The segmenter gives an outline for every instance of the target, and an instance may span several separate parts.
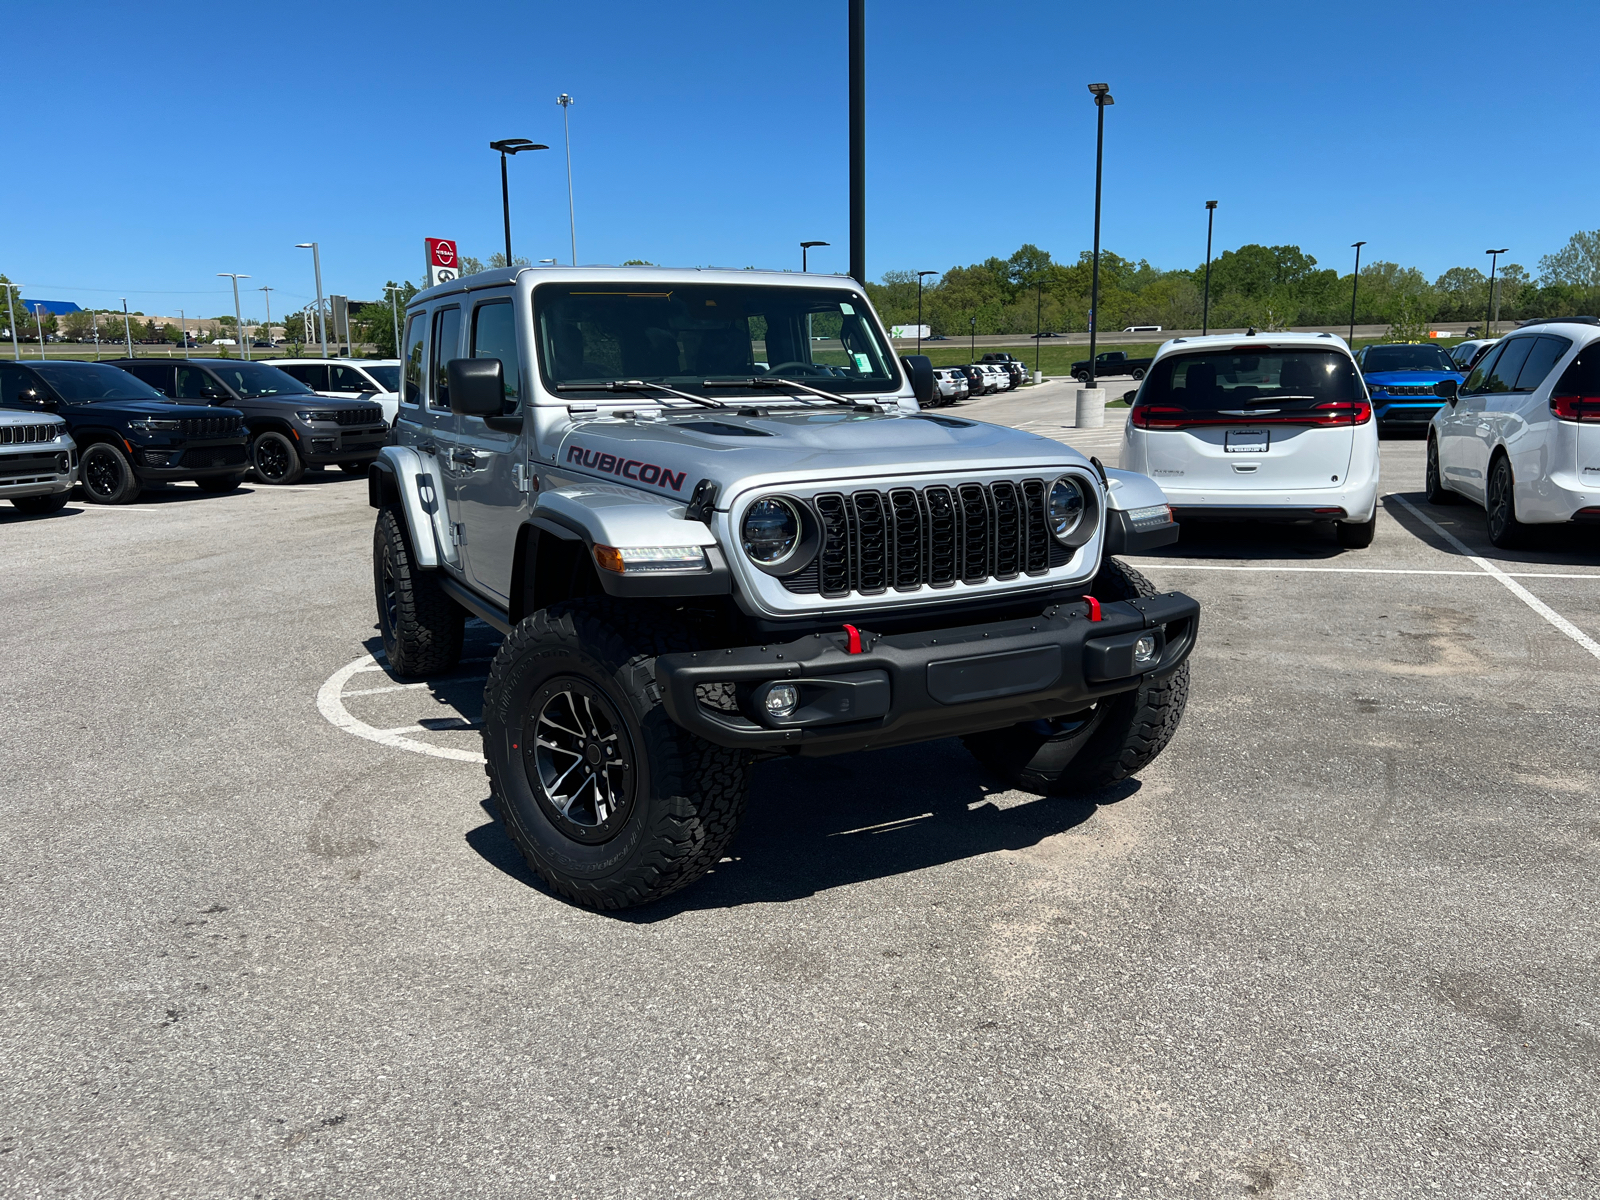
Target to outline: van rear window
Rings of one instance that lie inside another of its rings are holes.
[[[1154,365],[1140,393],[1139,403],[1169,405],[1191,411],[1213,411],[1259,407],[1309,407],[1316,404],[1365,399],[1364,389],[1352,360],[1343,354],[1321,350],[1270,350],[1263,352],[1208,352],[1167,356]]]

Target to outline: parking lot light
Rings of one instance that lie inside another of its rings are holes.
[[[320,272],[320,255],[318,242],[296,244],[296,248],[310,248],[313,252],[317,302],[317,322],[322,348],[322,357],[329,358],[326,323],[323,311],[323,296]]]
[[[35,304],[35,316],[39,339],[41,352],[41,361],[46,357],[45,346],[45,339],[43,329],[42,317],[45,311],[45,306],[42,304]]]
[[[399,300],[398,293],[403,290],[403,285],[390,285],[384,287],[389,294],[393,323],[395,354],[396,358],[403,358],[402,350],[400,342],[400,329],[398,317]]]
[[[6,283],[6,296],[14,359],[20,362],[20,352],[17,334],[17,328],[15,304],[12,294],[18,291],[20,285]]]
[[[185,360],[190,359],[186,322],[186,314],[184,310],[180,309],[180,328]],[[97,345],[97,362],[98,360],[98,335],[96,335]]]
[[[922,299],[923,285],[922,281],[925,276],[939,273],[938,271],[917,271],[918,292],[917,337],[917,354],[921,354],[922,326]]]
[[[969,361],[975,361],[975,336],[976,316],[969,318],[970,336]]]
[[[266,323],[265,327],[267,335],[266,339],[270,346],[272,342],[271,334],[270,291],[275,289],[268,285],[264,285],[257,290],[263,291],[266,310]]]
[[[1209,286],[1211,273],[1212,239],[1214,220],[1214,213],[1219,201],[1213,200],[1205,201],[1208,214],[1208,226],[1203,307],[1203,321],[1202,336],[1208,335],[1209,330]]]
[[[1488,303],[1485,322],[1486,336],[1493,337],[1493,329],[1495,313],[1494,301],[1497,260],[1499,254],[1508,253],[1508,248],[1499,248],[1484,251],[1491,257],[1491,274],[1489,284]]]
[[[127,351],[129,359],[135,357],[131,335],[131,327],[126,298],[121,298],[124,313],[125,337]]]
[[[808,252],[809,248],[818,247],[828,247],[830,243],[823,241],[804,241],[799,244],[802,250],[802,273],[808,272]]]
[[[233,290],[236,312],[236,330],[239,340],[242,360],[249,361],[248,341],[245,337],[238,290],[238,279],[251,277],[247,275],[228,273],[217,273],[218,277],[227,277],[233,280]]]
[[[569,197],[569,227],[571,235],[572,266],[577,266],[575,234],[575,209],[573,197],[573,189],[570,147],[570,122],[569,118],[570,108],[575,101],[568,93],[562,93],[555,102],[563,108],[563,118]]]
[[[1101,213],[1104,109],[1114,103],[1107,83],[1087,84],[1097,109],[1097,135],[1092,268],[1089,343],[1089,361],[1087,387],[1092,390],[1096,385],[1095,365],[1097,328],[1100,314],[1098,296]]]
[[[535,143],[528,139],[520,138],[510,138],[489,142],[490,149],[500,152],[500,169],[502,180],[502,195],[505,253],[506,267],[512,266],[512,251],[508,189],[507,157],[525,151],[549,149],[546,145]]]
[[[1355,261],[1352,288],[1352,300],[1349,333],[1350,331],[1349,345],[1351,350],[1354,351],[1354,330],[1356,315],[1356,308],[1359,279],[1360,248],[1365,245],[1367,241],[1363,240],[1352,244],[1355,251]]]

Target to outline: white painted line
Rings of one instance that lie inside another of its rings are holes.
[[[1141,569],[1169,567],[1186,570],[1317,573],[1372,574],[1485,577],[1481,571],[1429,569],[1411,569],[1259,565],[1223,565],[1195,563],[1183,560],[1141,560],[1127,559],[1129,563]],[[1600,573],[1573,574],[1524,572],[1502,573],[1515,578],[1584,579],[1600,581]]]
[[[413,683],[409,684],[398,684],[380,687],[347,691],[341,694],[346,698],[357,696],[374,695],[409,690],[421,689],[430,686],[426,683]]]
[[[1600,645],[1567,619],[1556,612],[1513,579],[1511,575],[1485,559],[1472,553],[1469,547],[1399,494],[1390,495],[1447,541],[1461,554],[1499,582],[1557,629],[1570,638],[1596,658],[1600,660]]]
[[[397,729],[381,730],[359,720],[345,708],[342,698],[344,687],[351,678],[360,672],[377,669],[374,658],[369,655],[357,659],[341,668],[328,678],[319,690],[317,701],[318,710],[331,724],[344,731],[381,745],[445,759],[482,765],[486,761],[481,753],[436,746],[404,736],[408,733],[421,732],[421,726],[413,725]]]
[[[930,818],[935,814],[931,812],[899,819],[881,824],[832,833],[826,836],[845,836],[858,833],[871,832],[881,832],[900,827],[919,820]]]

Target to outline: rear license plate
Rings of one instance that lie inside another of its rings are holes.
[[[1263,453],[1268,451],[1270,442],[1270,430],[1230,430],[1225,433],[1225,452]]]

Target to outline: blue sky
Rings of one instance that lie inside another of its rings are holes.
[[[374,299],[386,278],[420,278],[424,236],[456,237],[464,253],[485,257],[502,245],[496,137],[525,136],[553,147],[511,162],[515,252],[568,261],[567,195],[558,92],[571,93],[579,261],[796,268],[801,239],[829,240],[812,267],[841,272],[848,266],[845,0],[805,3],[462,0],[451,4],[328,2],[289,26],[290,6],[217,8],[198,21],[123,4],[16,5],[7,14],[6,92],[15,100],[0,207],[0,266],[33,297],[213,316],[233,308],[221,271],[249,272],[249,288],[271,284],[275,315],[313,295],[310,255],[294,242],[321,242],[325,290]],[[1204,257],[1204,200],[1218,199],[1217,245],[1296,243],[1324,264],[1348,270],[1350,241],[1367,239],[1365,254],[1440,272],[1502,244],[1529,270],[1577,229],[1600,227],[1598,5],[1571,3],[1119,4],[868,0],[868,271],[946,269],[1034,242],[1069,260],[1091,243],[1094,110],[1085,84],[1110,82],[1103,245],[1164,267],[1192,267]]]

